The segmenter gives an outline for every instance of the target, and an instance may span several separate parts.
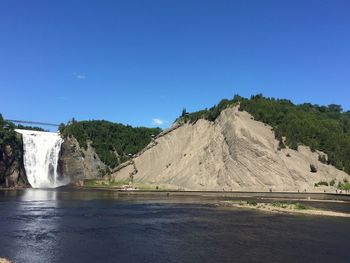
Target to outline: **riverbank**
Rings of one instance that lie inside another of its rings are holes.
[[[81,192],[88,191],[93,191],[112,192],[121,197],[126,196],[137,196],[145,198],[149,197],[152,198],[160,198],[172,196],[175,197],[198,197],[206,199],[213,199],[224,200],[237,199],[241,200],[250,199],[255,199],[263,201],[266,200],[281,200],[298,201],[323,202],[350,202],[350,195],[345,194],[327,193],[321,193],[315,192],[311,193],[305,192],[254,192],[232,191],[191,191],[169,190],[160,189],[156,190],[133,190],[131,189],[127,190],[111,187],[88,187],[64,186],[63,187],[42,189],[42,190],[65,191]],[[19,188],[0,188],[0,192],[13,191],[23,191],[27,189],[37,190],[39,191],[40,189],[17,187]]]
[[[346,213],[326,210],[321,209],[310,206],[303,203],[296,202],[292,203],[283,202],[261,203],[254,201],[241,201],[237,202],[233,201],[222,201],[217,204],[218,207],[231,207],[245,209],[250,209],[257,210],[265,212],[274,213],[279,213],[298,214],[318,216],[344,217],[350,218],[350,213]]]
[[[147,197],[148,196],[160,196],[158,197],[167,196],[175,196],[179,197],[183,196],[192,197],[216,198],[221,199],[240,198],[247,199],[249,198],[265,200],[264,199],[291,200],[297,201],[299,200],[316,201],[341,201],[350,202],[350,195],[345,194],[327,193],[311,192],[313,193],[303,192],[255,192],[233,191],[191,191],[169,190],[124,190],[115,188],[101,187],[81,187],[76,189],[87,190],[92,190],[111,191],[116,192],[120,195],[134,195]]]

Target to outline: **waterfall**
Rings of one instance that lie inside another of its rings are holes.
[[[28,181],[33,188],[53,188],[65,185],[70,181],[60,179],[57,171],[59,154],[63,140],[58,133],[45,132],[25,130],[16,129],[16,132],[22,134],[24,151],[24,164]]]

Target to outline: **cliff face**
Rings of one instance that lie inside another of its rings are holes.
[[[236,107],[224,110],[214,122],[199,120],[193,124],[185,124],[157,138],[151,147],[138,156],[131,162],[111,175],[114,180],[128,180],[132,173],[135,182],[160,186],[167,188],[199,190],[231,190],[254,191],[266,191],[270,190],[277,191],[320,191],[320,188],[315,189],[314,184],[324,180],[328,182],[332,180],[340,181],[350,176],[330,165],[324,164],[318,161],[319,152],[311,152],[309,148],[301,145],[297,151],[286,149],[278,150],[278,143],[271,128],[263,123],[255,121],[247,112],[240,112]],[[309,171],[312,163],[317,169],[316,173]]]
[[[60,176],[68,178],[73,184],[85,179],[94,179],[100,177],[102,171],[107,168],[101,161],[89,142],[87,149],[80,148],[78,143],[73,136],[69,138],[66,138],[61,147],[58,169]],[[17,142],[10,145],[5,144],[0,150],[0,187],[31,187],[27,179],[23,161],[23,148],[22,139],[20,134],[16,134]]]
[[[77,183],[84,179],[94,179],[99,177],[104,169],[106,169],[106,164],[102,163],[92,146],[89,142],[86,150],[80,147],[78,141],[73,137],[67,137],[63,143],[61,147],[59,163],[59,173],[65,177],[69,177],[72,183]]]
[[[5,187],[25,187],[29,186],[26,175],[23,162],[23,146],[21,143],[10,145],[5,143],[1,149],[0,147],[0,186]],[[20,142],[22,142],[21,136],[18,134],[16,139]]]

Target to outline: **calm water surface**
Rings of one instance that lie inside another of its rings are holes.
[[[217,208],[197,198],[160,197],[154,198],[119,197],[116,192],[99,191],[35,190],[30,189],[21,191],[0,191],[0,256],[9,258],[17,262],[315,262],[350,262],[350,220],[345,218],[336,218],[307,216],[279,215],[239,209],[229,209]],[[349,204],[334,204],[318,203],[317,206],[335,206],[337,210],[350,212]]]

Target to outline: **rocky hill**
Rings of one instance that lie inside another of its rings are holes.
[[[87,144],[86,148],[80,146],[78,142],[74,136],[66,137],[61,147],[60,156],[58,166],[59,174],[69,177],[72,182],[78,183],[86,179],[93,179],[100,178],[106,175],[109,170],[108,166],[102,162],[95,150],[91,145],[90,140]]]
[[[168,132],[159,135],[145,151],[130,162],[116,169],[112,176],[113,180],[117,181],[130,180],[131,176],[135,182],[166,188],[194,190],[228,190],[251,191],[322,191],[323,187],[316,187],[315,185],[329,184],[334,185],[348,179],[349,175],[329,164],[320,161],[320,156],[327,158],[325,154],[316,150],[311,151],[310,147],[299,145],[296,150],[281,146],[281,141],[277,137],[271,126],[255,120],[253,116],[247,112],[239,110],[239,106],[229,106],[225,109],[221,109],[211,121],[204,118],[196,118],[193,122],[188,121],[181,124],[177,123],[177,127]]]
[[[86,179],[94,179],[107,177],[115,167],[129,159],[129,155],[133,155],[139,152],[150,143],[152,136],[156,136],[160,133],[161,129],[157,128],[133,127],[126,125],[104,121],[77,121],[73,120],[66,126],[60,126],[60,132],[64,138],[64,142],[61,148],[59,164],[59,172],[64,175],[69,177],[73,181],[80,181]]]

